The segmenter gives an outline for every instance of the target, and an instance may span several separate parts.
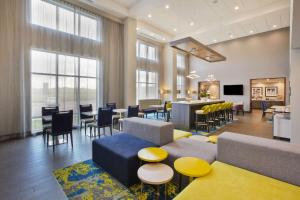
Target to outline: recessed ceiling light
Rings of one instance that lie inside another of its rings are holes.
[[[218,41],[215,39],[212,41],[215,43]]]
[[[194,22],[190,22],[190,26],[194,26]]]
[[[167,39],[163,38],[161,39],[164,41]]]
[[[273,28],[277,28],[277,25],[275,24],[274,23]]]
[[[251,34],[255,32],[252,30],[249,31],[250,35]]]
[[[175,32],[178,30],[175,28],[172,30]]]
[[[150,14],[148,14],[148,18],[151,18],[153,16]]]
[[[239,10],[239,6],[235,6],[234,8],[235,10]]]
[[[166,9],[169,9],[170,7],[167,3],[165,6]]]
[[[208,55],[206,58],[206,60],[210,60],[211,59]]]
[[[230,34],[230,38],[234,38],[234,35],[232,34]]]
[[[139,27],[136,27],[137,32],[139,29]]]

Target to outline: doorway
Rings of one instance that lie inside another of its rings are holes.
[[[268,107],[271,107],[275,105],[284,106],[285,106],[286,102],[286,78],[284,77],[280,77],[278,78],[267,78],[251,79],[250,82],[250,109],[261,109],[261,104],[263,101],[267,102]]]

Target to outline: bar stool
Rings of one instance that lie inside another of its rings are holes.
[[[227,104],[228,103],[223,102],[225,103],[221,103],[219,106],[219,117],[218,118],[220,122],[220,125],[222,123],[226,124],[226,116],[225,111]]]
[[[197,110],[195,111],[196,117],[195,125],[196,131],[197,133],[198,131],[198,127],[206,127],[206,129],[209,133],[210,131],[210,125],[208,121],[209,120],[210,106],[208,105],[205,106],[200,109],[202,110]]]

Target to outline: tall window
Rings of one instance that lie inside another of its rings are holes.
[[[137,70],[136,73],[136,77],[137,83],[136,81],[137,95],[137,100],[142,99],[154,99],[158,98],[158,73],[156,72],[149,72],[141,70]]]
[[[53,53],[33,50],[31,52],[31,69],[32,75],[31,79],[32,83],[31,97],[32,101],[32,130],[41,130],[41,108],[44,106],[53,106],[58,105],[60,110],[73,110],[74,114],[74,121],[76,124],[78,117],[78,110],[79,104],[92,104],[94,108],[97,108],[98,97],[98,83],[97,85],[98,64],[97,60]]]
[[[31,23],[37,25],[48,28],[53,29],[75,35],[95,40],[99,40],[99,35],[97,31],[99,24],[97,18],[87,13],[84,13],[55,1],[39,0],[31,0]]]
[[[185,88],[186,84],[185,71],[186,70],[185,57],[183,54],[177,54],[177,87],[177,98],[182,98],[186,97],[186,93]]]
[[[159,66],[160,68],[159,62],[159,58],[158,54],[159,50],[158,47],[151,44],[146,43],[142,41],[138,40],[136,44],[137,49],[136,53],[138,66],[137,65],[136,78],[136,85],[137,97],[137,101],[140,99],[153,99],[158,98],[159,92]]]

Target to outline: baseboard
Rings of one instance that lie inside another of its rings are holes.
[[[20,139],[24,139],[24,138],[32,136],[32,133],[30,132],[28,132],[24,134],[18,133],[11,134],[5,135],[0,136],[0,142],[8,141],[9,140]]]

